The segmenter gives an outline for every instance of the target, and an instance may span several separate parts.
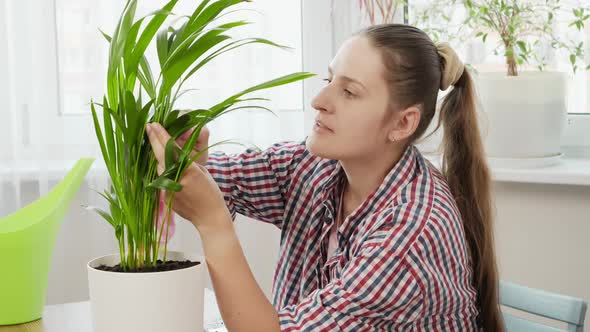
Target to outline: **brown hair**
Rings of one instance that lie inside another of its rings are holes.
[[[462,75],[445,97],[440,108],[440,114],[437,130],[441,123],[444,129],[443,140],[443,164],[442,171],[447,180],[461,215],[468,249],[473,267],[473,284],[477,291],[477,304],[479,311],[479,321],[485,331],[504,331],[498,299],[499,282],[495,255],[493,233],[493,211],[491,197],[491,180],[479,131],[475,105],[475,98],[472,80],[468,71],[464,70]],[[397,24],[385,24],[370,27],[360,32],[361,36],[366,36],[375,47],[381,51],[387,72],[385,77],[390,86],[391,100],[393,109],[405,109],[412,106],[418,106],[421,110],[421,117],[418,127],[408,143],[412,143],[424,135],[435,114],[438,92],[441,86],[441,78],[445,63],[431,39],[421,30],[412,26]]]

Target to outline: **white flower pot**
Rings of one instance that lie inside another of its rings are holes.
[[[88,271],[90,298],[92,312],[94,332],[161,332],[165,331],[184,332],[203,331],[204,292],[205,282],[205,261],[200,256],[185,254],[178,252],[167,252],[167,260],[184,260],[199,261],[201,264],[188,268],[171,271],[143,273],[126,273],[101,271],[94,268],[103,265],[114,266],[120,262],[119,255],[109,255],[95,259],[88,263]]]
[[[483,131],[485,145],[488,156],[495,158],[546,158],[560,155],[561,138],[566,123],[567,113],[567,74],[557,72],[522,72],[519,76],[511,77],[499,73],[480,73],[476,79],[476,85],[485,115],[485,121]]]

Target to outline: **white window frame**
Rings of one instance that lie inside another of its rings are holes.
[[[321,74],[325,73],[333,55],[333,45],[332,26],[330,18],[331,8],[331,1],[302,0],[302,34],[303,70],[309,72],[317,74],[318,75],[305,80],[303,84],[304,92],[304,129],[306,134],[310,132],[314,122],[315,112],[311,106],[311,102],[313,98],[323,86]]]
[[[22,119],[38,116],[37,106],[25,101],[21,107],[22,111],[18,120],[29,126],[17,133],[21,136],[13,140],[22,143],[21,156],[28,156],[32,159],[39,155],[39,142],[43,142],[49,151],[42,151],[47,156],[55,156],[55,159],[64,154],[63,159],[70,159],[74,156],[87,155],[100,155],[92,123],[89,104],[87,113],[63,112],[63,99],[64,93],[61,85],[59,71],[59,60],[57,27],[56,0],[40,1],[35,11],[44,22],[43,26],[51,28],[41,31],[44,36],[43,43],[35,46],[36,56],[43,56],[42,65],[38,65],[32,70],[42,70],[39,83],[44,87],[50,87],[57,93],[53,94],[50,106],[44,106],[42,117],[39,121],[45,129],[42,135],[38,135],[32,127]],[[276,112],[289,112],[300,111],[303,105],[296,110],[290,109],[275,109]],[[3,4],[0,9],[5,9]]]
[[[590,159],[590,113],[568,113],[567,122],[564,132],[564,135],[562,141],[562,147],[567,155],[586,159]]]
[[[333,45],[333,28],[331,24],[331,1],[302,0],[303,26],[303,70],[315,73],[324,73],[333,56],[333,52],[339,45]],[[590,159],[590,113],[568,113],[568,119],[562,143],[562,147],[568,156],[579,158]],[[313,97],[321,88],[323,84],[321,78],[317,76],[304,82],[304,90],[305,126],[306,133],[310,131],[313,124],[314,112],[310,104]]]

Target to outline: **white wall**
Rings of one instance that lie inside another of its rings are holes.
[[[498,258],[501,278],[507,280],[532,287],[583,298],[590,304],[590,186],[571,186],[509,183],[496,183],[495,194],[497,213],[496,247]],[[587,324],[585,331],[590,331],[590,324]],[[586,321],[590,321],[588,313]]]

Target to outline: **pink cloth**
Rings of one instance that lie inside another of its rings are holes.
[[[328,260],[334,253],[338,247],[337,231],[342,219],[343,200],[344,190],[343,186],[340,196],[340,198],[335,220],[330,232],[328,245],[327,256]]]
[[[328,260],[331,256],[332,256],[338,247],[337,234],[337,226],[338,225],[334,224],[330,232],[329,239],[327,255]]]

